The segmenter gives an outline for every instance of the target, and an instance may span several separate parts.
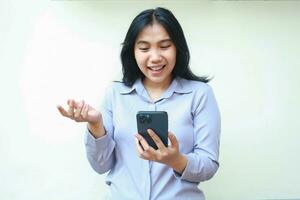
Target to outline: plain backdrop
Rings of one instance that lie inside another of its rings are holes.
[[[300,68],[300,1],[223,1],[219,0],[191,1],[125,1],[83,0],[1,0],[0,5],[0,139],[0,200],[60,200],[105,199],[107,188],[104,181],[105,175],[99,175],[93,171],[86,159],[83,138],[85,123],[78,124],[60,116],[56,108],[57,103],[66,106],[67,98],[83,99],[95,107],[99,107],[103,92],[111,80],[121,80],[121,66],[119,56],[122,41],[133,18],[142,10],[162,6],[171,10],[182,25],[191,53],[191,68],[195,73],[214,77],[210,84],[213,88],[220,107],[222,118],[222,125],[219,172],[212,179],[199,185],[209,200],[300,199],[300,155],[300,130],[299,126],[300,98],[299,82]]]

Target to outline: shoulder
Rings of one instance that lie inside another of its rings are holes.
[[[183,79],[184,78],[178,78],[178,81],[183,90],[189,91],[198,95],[203,95],[208,93],[212,91],[212,89],[210,85],[206,83],[199,81]]]
[[[106,94],[109,95],[120,94],[124,93],[129,92],[132,90],[132,87],[130,87],[126,86],[123,82],[119,81],[113,81],[109,83],[106,89]]]
[[[216,113],[218,113],[218,107],[216,99],[212,88],[209,84],[199,81],[189,80],[183,79],[182,78],[181,83],[184,87],[191,88],[192,107],[193,113],[194,115],[199,112],[205,108]]]
[[[113,81],[109,84],[108,88],[112,89],[113,90],[117,91],[121,90],[125,88],[128,88],[123,82],[119,81]]]
[[[105,88],[104,91],[102,98],[102,101],[103,105],[108,106],[112,106],[117,99],[119,99],[121,92],[129,88],[122,83],[123,82],[115,81],[111,81],[103,88]]]

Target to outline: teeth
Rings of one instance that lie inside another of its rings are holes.
[[[162,66],[158,67],[149,67],[151,70],[158,71],[164,67],[165,66]]]

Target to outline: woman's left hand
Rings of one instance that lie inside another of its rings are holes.
[[[168,133],[168,137],[171,143],[168,147],[165,147],[165,146],[161,140],[155,133],[155,132],[150,129],[146,130],[152,138],[156,145],[157,145],[158,149],[156,150],[150,146],[147,142],[140,134],[136,134],[135,136],[136,138],[136,142],[137,152],[140,158],[147,160],[159,162],[167,165],[174,169],[177,172],[181,174],[184,170],[187,164],[187,160],[185,156],[179,152],[179,145],[177,140],[174,134],[170,132]]]

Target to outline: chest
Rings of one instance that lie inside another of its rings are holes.
[[[184,153],[192,152],[194,143],[193,118],[191,112],[192,114],[192,101],[184,95],[175,95],[170,98],[159,101],[155,103],[146,100],[141,98],[137,95],[127,95],[123,96],[119,96],[114,103],[113,117],[114,133],[114,140],[122,146],[128,144],[134,145],[134,136],[137,132],[136,115],[138,111],[166,111],[168,114],[168,123],[169,131],[173,133],[176,137],[179,143],[180,151]]]

